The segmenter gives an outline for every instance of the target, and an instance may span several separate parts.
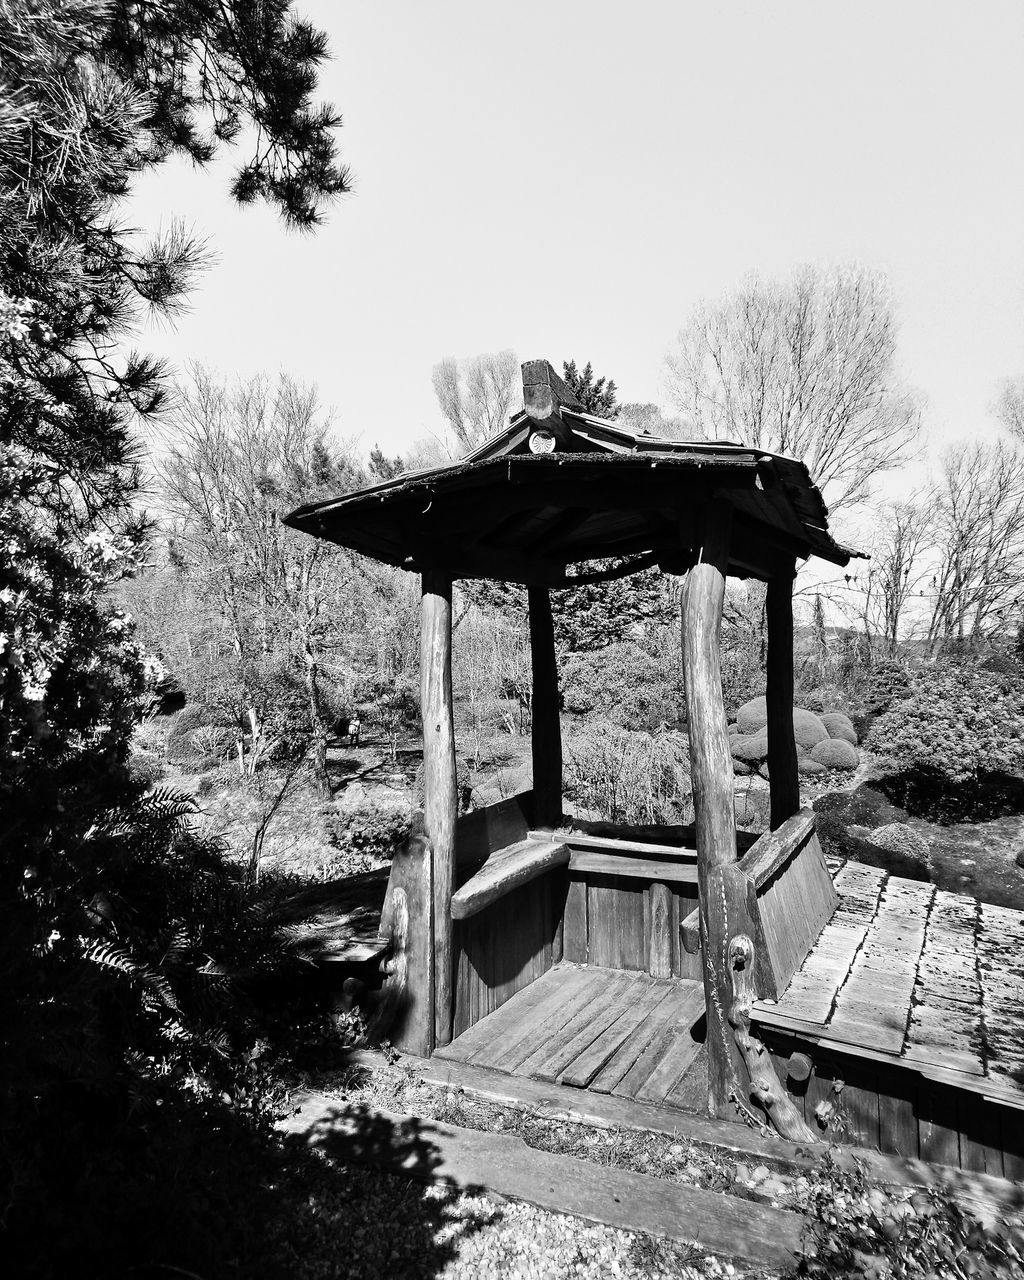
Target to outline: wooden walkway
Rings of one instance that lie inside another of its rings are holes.
[[[1024,914],[935,889],[932,885],[892,876],[881,870],[848,861],[834,875],[840,906],[778,1002],[758,1001],[754,1017],[761,1025],[808,1035],[822,1044],[913,1067],[924,1076],[1024,1107]]]
[[[438,1058],[470,1063],[509,1073],[631,1099],[689,1108],[703,1108],[706,1097],[706,1072],[702,1068],[704,997],[700,982],[676,978],[657,979],[643,973],[563,963],[554,967],[434,1055]]]

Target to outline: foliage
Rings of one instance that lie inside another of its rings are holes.
[[[335,802],[324,808],[329,841],[346,855],[345,866],[349,872],[378,864],[382,860],[390,860],[396,849],[405,844],[411,832],[413,815],[409,805],[398,802],[386,803],[367,797],[353,803]]]
[[[861,1162],[839,1164],[830,1150],[809,1170],[807,1200],[799,1205],[811,1220],[806,1232],[803,1252],[790,1276],[840,1280],[962,1280],[975,1276],[1004,1280],[1020,1275],[1024,1259],[1024,1235],[1019,1228],[995,1225],[988,1228],[960,1207],[950,1189],[941,1185],[906,1193],[885,1191],[870,1183]]]
[[[876,720],[866,742],[872,749],[903,768],[930,768],[953,784],[962,784],[991,773],[1017,774],[1024,766],[1024,688],[1016,681],[1006,681],[985,670],[954,665],[938,665],[915,674],[909,695]]]
[[[603,377],[595,379],[592,364],[588,361],[582,370],[578,369],[575,360],[563,363],[563,378],[586,412],[594,416],[613,420],[618,414],[616,394],[617,388],[614,380]]]
[[[624,578],[552,591],[551,596],[556,642],[561,652],[576,653],[600,650],[613,643],[636,638],[651,624],[664,624],[672,620],[678,607],[670,581],[656,569],[650,569]],[[598,569],[608,567],[612,561],[596,561],[579,569]]]
[[[311,103],[324,37],[292,18],[288,1],[138,5],[119,0],[39,0],[26,6],[0,0],[0,166],[4,174],[0,246],[0,906],[5,924],[0,945],[3,1101],[0,1111],[0,1190],[6,1228],[32,1245],[35,1274],[109,1274],[186,1254],[185,1246],[158,1259],[136,1224],[129,1247],[115,1205],[134,1202],[135,1224],[150,1222],[143,1205],[155,1182],[132,1183],[159,1162],[159,1147],[138,1163],[152,1107],[195,1116],[195,1130],[177,1129],[186,1147],[206,1128],[204,1107],[243,1080],[259,1023],[242,990],[274,970],[282,953],[272,918],[225,864],[219,849],[187,832],[188,802],[129,775],[129,744],[159,665],[147,663],[111,593],[136,568],[148,526],[139,512],[135,415],[152,416],[165,402],[161,364],[119,345],[147,310],[167,316],[182,304],[204,248],[176,225],[150,243],[117,221],[117,205],[139,173],[178,151],[201,163],[250,126],[251,154],[233,184],[238,199],[267,198],[295,225],[311,226],[346,182],[334,159],[334,114]],[[188,1218],[188,1194],[167,1197],[168,1217]]]
[[[605,721],[596,720],[568,735],[565,745],[565,795],[577,808],[602,819],[639,825],[685,821],[692,810],[686,741],[679,735],[632,732]]]
[[[565,710],[576,715],[592,714],[628,729],[654,732],[663,726],[677,724],[684,716],[685,704],[678,639],[670,629],[658,627],[638,640],[623,640],[598,650],[569,655],[562,661],[560,679]]]

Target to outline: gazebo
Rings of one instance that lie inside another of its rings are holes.
[[[808,809],[801,811],[793,712],[793,584],[797,562],[813,556],[844,567],[855,554],[832,539],[822,498],[803,463],[736,443],[671,441],[630,431],[588,414],[548,362],[523,365],[523,406],[503,432],[454,465],[418,472],[334,500],[301,507],[285,518],[288,525],[421,576],[421,682],[424,766],[423,827],[395,857],[381,919],[386,981],[373,1021],[398,1049],[673,1105],[702,1044],[707,1059],[707,1106],[719,1118],[742,1111],[793,1139],[818,1137],[799,1087],[813,1073],[816,1041],[772,1017],[840,902]],[[631,575],[653,566],[683,578],[681,629],[695,822],[692,827],[582,829],[563,820],[558,674],[549,591]],[[532,792],[459,817],[451,676],[453,580],[486,577],[527,587],[532,660]],[[770,831],[756,839],[736,829],[733,773],[721,679],[720,634],[726,577],[767,583],[767,715]]]

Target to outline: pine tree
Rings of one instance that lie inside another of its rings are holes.
[[[595,380],[592,364],[588,361],[583,370],[578,370],[575,360],[563,363],[563,374],[564,380],[583,406],[586,412],[598,417],[613,419],[618,415],[618,409],[616,396],[617,388],[615,382],[602,377]]]

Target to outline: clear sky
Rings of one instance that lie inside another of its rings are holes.
[[[299,9],[329,33],[334,57],[323,75],[323,93],[345,116],[339,144],[357,184],[313,238],[288,234],[269,210],[231,206],[225,168],[197,174],[185,165],[164,166],[141,184],[129,214],[146,227],[180,214],[208,236],[218,257],[175,330],[153,329],[142,340],[177,363],[196,356],[229,374],[284,370],[318,384],[341,429],[395,452],[441,425],[429,378],[436,360],[510,347],[522,358],[590,360],[619,384],[620,400],[661,400],[664,351],[697,301],[730,290],[748,271],[787,275],[797,264],[861,263],[889,275],[901,323],[901,371],[926,396],[928,437],[933,443],[995,430],[988,411],[1000,377],[1024,374],[1024,5],[1019,0],[766,2],[553,0],[342,3],[300,0]]]

